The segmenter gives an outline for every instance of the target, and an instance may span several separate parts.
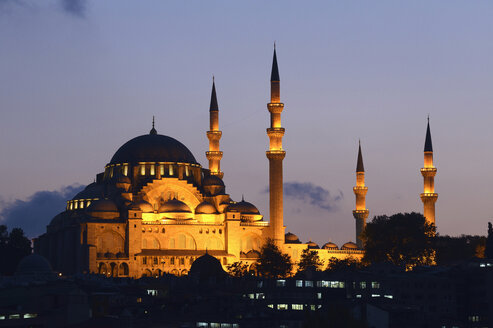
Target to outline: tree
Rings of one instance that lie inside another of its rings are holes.
[[[332,272],[337,271],[355,271],[360,269],[364,267],[363,263],[360,261],[350,256],[343,259],[339,259],[335,257],[330,258],[327,266],[326,271]]]
[[[436,263],[439,265],[452,265],[475,258],[484,258],[485,252],[486,237],[482,236],[461,235],[456,237],[444,235],[446,236],[435,236],[434,247],[436,251]]]
[[[273,278],[286,277],[290,275],[293,267],[293,264],[289,255],[283,254],[279,248],[275,245],[272,239],[268,239],[265,245],[261,249],[259,258],[257,262],[257,268],[258,272],[261,276],[269,278]]]
[[[488,222],[488,233],[486,241],[486,247],[485,254],[486,258],[493,259],[493,227],[491,222]]]
[[[239,278],[248,275],[248,264],[241,261],[237,261],[227,266],[228,273],[233,277]]]
[[[321,260],[317,252],[311,250],[307,248],[303,250],[300,260],[298,264],[298,271],[304,271],[308,269],[309,268],[314,268],[315,270],[319,270],[323,265],[324,264],[323,260]]]
[[[365,246],[365,252],[363,260],[366,264],[382,262],[387,262],[410,269],[417,265],[430,265],[434,264],[435,250],[433,245],[436,229],[434,225],[427,222],[424,216],[418,213],[413,212],[411,213],[401,213],[395,214],[389,217],[385,215],[381,216],[376,216],[366,227],[362,235]]]
[[[12,275],[15,271],[20,260],[27,255],[31,254],[31,243],[29,239],[25,237],[22,229],[18,228],[13,228],[9,235],[6,225],[0,225],[0,257],[2,260],[2,264],[0,267],[0,275]]]

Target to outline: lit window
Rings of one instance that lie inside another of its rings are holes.
[[[155,175],[155,165],[151,165],[150,168],[150,175]]]
[[[145,174],[145,165],[141,165],[140,168],[140,172],[143,177]]]
[[[80,201],[80,207],[81,209],[84,208],[84,201]]]
[[[393,295],[384,295],[385,298],[393,299]]]
[[[10,316],[9,314],[9,319],[20,319],[20,314],[11,314]]]
[[[372,294],[372,297],[376,298],[381,296],[378,294]]]
[[[211,323],[211,328],[220,328],[220,324],[218,323]]]
[[[359,294],[355,296],[357,297],[355,298],[361,298],[363,296]]]
[[[305,287],[313,287],[313,281],[305,281]]]
[[[187,166],[185,166],[185,174],[188,178],[189,174],[189,167]]]
[[[89,207],[91,203],[91,202],[89,199],[86,203],[86,207]]]
[[[268,306],[269,308],[273,308],[274,307],[273,304],[269,304]]]
[[[73,204],[71,201],[70,206],[70,210],[73,210]]]
[[[265,297],[264,293],[256,293],[256,299],[265,299]]]
[[[248,298],[251,299],[255,299],[255,294],[248,294]]]
[[[362,281],[361,283],[360,281],[360,287],[361,289],[365,289],[366,287],[366,282]]]
[[[296,280],[296,287],[303,287],[303,280]]]
[[[292,310],[303,310],[303,304],[292,304]]]
[[[282,287],[286,286],[286,281],[284,280],[277,280],[276,285],[278,287]]]
[[[278,304],[277,307],[278,310],[288,310],[288,304]]]
[[[172,176],[173,176],[174,172],[173,170],[173,166],[171,165],[169,165],[169,175]]]
[[[315,311],[316,310],[316,306],[314,305],[310,305],[310,310]]]
[[[5,316],[4,315],[0,315],[0,320],[5,320]]]
[[[322,299],[322,293],[317,293],[317,297],[318,299]]]
[[[78,209],[78,202],[76,202],[78,201],[74,202],[74,208],[77,209]]]
[[[112,178],[114,174],[114,167],[111,167],[110,170],[110,178]]]
[[[197,322],[196,325],[196,327],[208,327],[208,323],[206,322]]]
[[[375,289],[379,289],[380,287],[380,286],[379,282],[372,282],[372,288]]]
[[[128,176],[128,165],[124,165],[123,168],[123,174],[124,176]]]

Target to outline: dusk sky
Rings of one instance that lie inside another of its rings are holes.
[[[222,162],[226,191],[233,199],[253,202],[268,221],[268,161],[264,153],[268,148],[266,129],[270,123],[267,108],[273,45],[276,41],[281,84],[281,99],[285,104],[281,125],[287,129],[282,143],[287,153],[284,163],[285,199],[284,224],[304,241],[343,243],[355,239],[353,218],[355,174],[358,142],[361,138],[368,190],[367,205],[371,216],[421,210],[423,151],[427,117],[429,113],[437,173],[434,184],[438,195],[436,219],[439,234],[484,234],[493,214],[493,128],[493,2],[489,1],[138,1],[58,1],[0,0],[0,224],[16,225],[10,213],[30,213],[19,219],[20,225],[41,220],[47,203],[39,205],[40,190],[65,198],[79,185],[90,184],[120,146],[133,137],[149,132],[154,114],[158,133],[174,137],[187,146],[205,168],[211,77],[215,76],[220,115]],[[52,213],[64,210],[59,200]],[[31,206],[28,212],[20,212],[22,206]]]

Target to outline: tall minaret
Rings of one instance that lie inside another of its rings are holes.
[[[280,81],[277,62],[276,51],[274,46],[273,62],[271,74],[271,102],[266,105],[271,115],[271,126],[267,129],[267,133],[270,143],[269,149],[266,153],[269,163],[269,179],[270,201],[270,225],[272,233],[272,238],[277,246],[282,246],[284,242],[283,207],[283,167],[282,163],[286,153],[282,148],[282,138],[286,129],[281,127],[281,113],[285,105],[280,102]]]
[[[362,155],[361,148],[361,144],[359,143],[358,155],[356,171],[356,185],[353,189],[356,197],[356,206],[354,211],[353,209],[353,215],[356,221],[356,243],[359,249],[363,249],[363,244],[362,240],[360,236],[364,229],[366,224],[366,220],[369,215],[369,211],[366,207],[366,196],[368,189],[365,185],[365,174]]]
[[[421,173],[424,179],[424,188],[423,192],[420,196],[422,201],[424,205],[424,216],[429,223],[435,224],[435,202],[437,201],[438,195],[434,189],[434,178],[438,169],[433,165],[433,152],[431,135],[429,121],[429,116],[428,120],[424,150],[424,166],[421,170]]]
[[[223,133],[219,129],[219,117],[218,119],[219,112],[216,94],[214,76],[213,81],[211,97],[210,108],[210,130],[206,132],[209,140],[209,151],[206,152],[206,156],[209,161],[209,168],[211,175],[216,175],[222,179],[224,174],[220,169],[220,161],[223,155],[223,152],[219,150],[219,142]]]

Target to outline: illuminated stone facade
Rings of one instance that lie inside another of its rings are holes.
[[[429,223],[435,224],[435,204],[438,198],[438,194],[435,193],[434,184],[434,178],[437,172],[437,168],[433,165],[433,151],[430,127],[428,117],[428,121],[426,134],[424,150],[424,167],[420,170],[424,180],[423,192],[420,196],[424,207],[423,214]]]
[[[35,240],[35,251],[49,259],[54,269],[67,274],[84,273],[97,273],[114,276],[125,276],[137,278],[144,276],[157,276],[163,273],[180,275],[187,274],[194,260],[207,252],[219,259],[224,267],[236,261],[242,261],[252,265],[256,262],[261,247],[269,237],[297,263],[302,251],[307,248],[317,251],[322,259],[352,257],[360,259],[363,253],[355,243],[348,242],[339,249],[334,243],[326,243],[321,249],[314,243],[301,243],[293,233],[284,234],[283,214],[282,163],[285,153],[281,146],[284,130],[281,126],[280,116],[284,105],[280,103],[279,78],[275,53],[271,82],[271,101],[267,106],[271,116],[271,126],[266,130],[271,143],[267,155],[269,160],[270,212],[270,223],[265,220],[254,205],[245,201],[234,202],[226,192],[220,162],[223,154],[220,150],[219,110],[214,81],[210,109],[210,128],[207,134],[210,149],[206,153],[210,169],[203,168],[188,149],[180,142],[170,137],[158,134],[154,124],[149,134],[136,137],[119,148],[105,168],[103,173],[97,174],[96,180],[68,202],[66,210],[55,217],[47,227],[47,232]]]

